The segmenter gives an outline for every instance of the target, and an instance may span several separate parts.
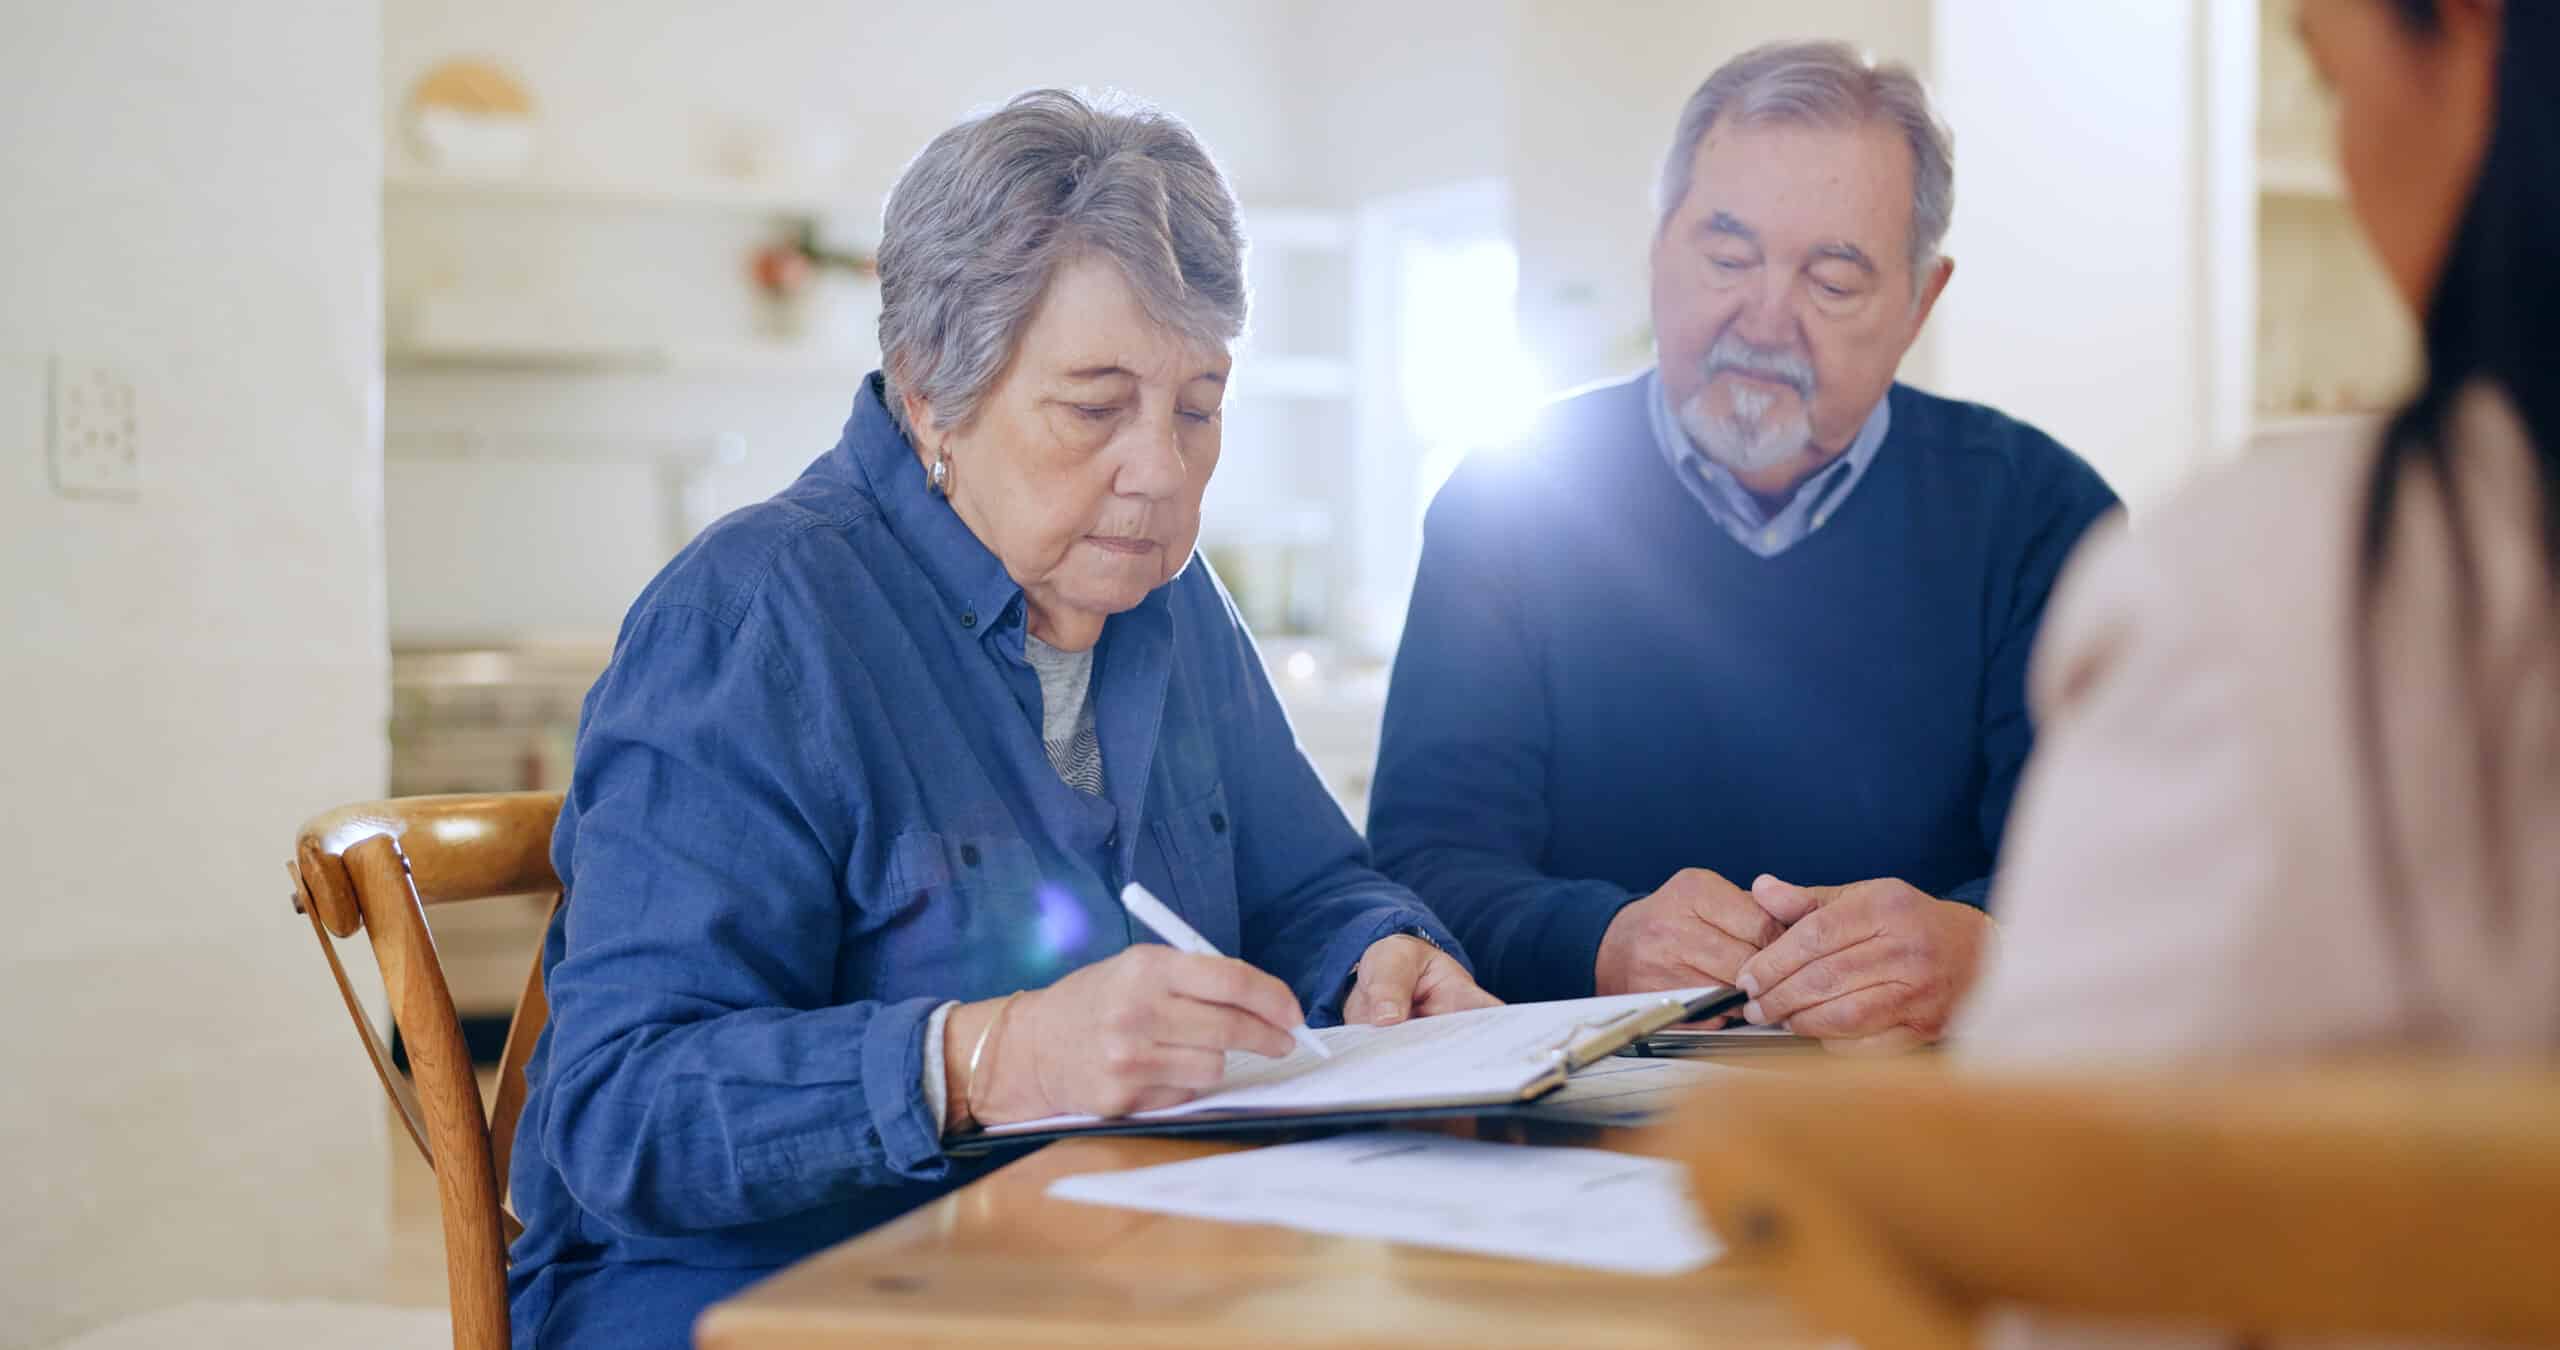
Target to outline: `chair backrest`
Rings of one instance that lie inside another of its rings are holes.
[[[2560,1073],[2547,1068],[2371,1065],[2106,1076],[1960,1072],[1934,1066],[1848,1074],[1748,1075],[1714,1086],[1650,1143],[1685,1162],[1711,1223],[1744,1262],[1767,1262],[1807,1316],[1874,1349],[1971,1350],[1983,1311],[1998,1305],[2115,1321],[2222,1328],[2248,1337],[2369,1335],[2560,1345]]]
[[[500,1350],[509,1344],[505,1283],[507,1242],[521,1229],[502,1204],[509,1158],[525,1095],[524,1066],[547,1018],[538,945],[507,1036],[493,1102],[485,1115],[471,1056],[426,920],[424,906],[547,892],[546,922],[560,900],[560,883],[549,861],[549,844],[563,798],[557,791],[406,798],[353,804],[316,817],[301,827],[290,864],[296,910],[307,916],[380,1081],[437,1178],[455,1345],[462,1350]],[[335,940],[367,934],[411,1070],[404,1077],[360,1004],[339,959]]]

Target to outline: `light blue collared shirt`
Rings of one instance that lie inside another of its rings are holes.
[[[1656,371],[1648,375],[1650,420],[1659,445],[1676,476],[1736,542],[1763,559],[1779,555],[1820,529],[1848,496],[1874,460],[1890,429],[1890,395],[1880,400],[1844,453],[1804,482],[1782,508],[1771,515],[1728,469],[1701,453],[1680,424]]]

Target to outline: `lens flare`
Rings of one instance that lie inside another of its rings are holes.
[[[1037,918],[1034,934],[1038,957],[1058,957],[1081,950],[1092,934],[1093,926],[1090,914],[1069,889],[1054,882],[1042,882],[1035,891]]]

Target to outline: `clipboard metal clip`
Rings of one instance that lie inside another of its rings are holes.
[[[1609,1018],[1575,1023],[1544,1056],[1568,1073],[1614,1054],[1618,1049],[1688,1015],[1688,1002],[1667,996],[1653,1003],[1634,1007]]]

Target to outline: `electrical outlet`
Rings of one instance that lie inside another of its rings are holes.
[[[128,373],[111,366],[56,357],[51,364],[51,430],[49,456],[55,490],[65,496],[134,500],[140,496],[140,419],[135,382]]]

